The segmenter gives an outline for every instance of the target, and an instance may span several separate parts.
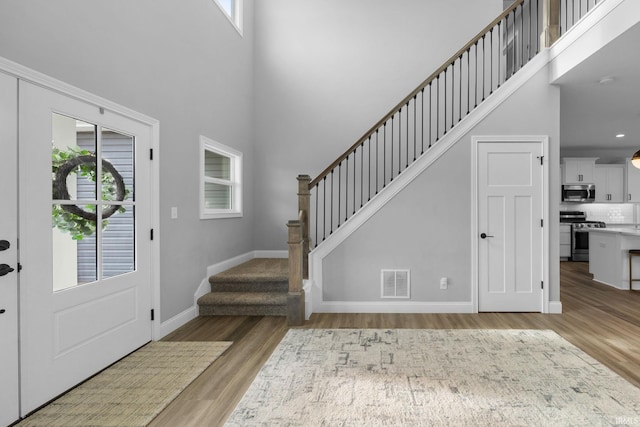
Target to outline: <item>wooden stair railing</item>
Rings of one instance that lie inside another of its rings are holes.
[[[298,180],[298,220],[293,220],[288,222],[289,271],[289,288],[287,317],[289,326],[298,326],[304,324],[305,314],[304,308],[305,304],[305,295],[303,287],[303,280],[308,279],[309,275],[308,264],[308,255],[310,251],[309,228],[310,197],[309,184],[311,178],[307,175],[299,175]]]
[[[297,295],[302,291],[302,307],[304,303],[302,280],[308,278],[308,256],[310,249],[322,242],[422,155],[544,48],[549,47],[565,32],[603,0],[517,0],[459,50],[371,128],[347,150],[313,180],[307,175],[298,175],[298,220],[289,222],[289,239],[291,271],[300,272],[290,284],[290,293]],[[313,225],[313,246],[312,241],[311,225]]]
[[[289,237],[288,242],[289,264],[289,290],[287,300],[287,321],[290,326],[301,326],[304,322],[304,313],[305,299],[304,290],[302,286],[303,278],[303,240],[302,235],[303,221],[299,220],[292,220],[287,223]],[[303,217],[302,212],[300,217]]]

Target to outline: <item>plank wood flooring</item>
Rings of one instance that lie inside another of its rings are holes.
[[[587,263],[562,262],[561,267],[561,301],[564,309],[562,315],[501,313],[459,314],[314,314],[303,328],[416,328],[433,329],[452,328],[497,329],[551,329],[635,385],[640,387],[640,292],[622,291],[591,281]],[[233,345],[184,391],[152,422],[151,426],[215,426],[222,425],[288,329],[284,317],[221,316],[196,318],[163,339],[174,341],[187,340],[204,341],[233,340]]]

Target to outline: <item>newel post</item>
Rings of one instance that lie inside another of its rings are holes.
[[[302,271],[304,280],[309,278],[308,256],[310,251],[310,241],[309,236],[310,230],[310,226],[309,222],[310,218],[310,193],[309,184],[312,178],[308,175],[300,175],[297,177],[298,183],[298,205],[299,219],[302,223],[302,234],[303,256],[303,267]]]
[[[304,324],[304,308],[305,304],[304,291],[302,287],[303,275],[303,253],[302,230],[302,223],[298,220],[293,220],[288,222],[289,273],[289,289],[287,301],[287,318],[289,326],[298,326]]]
[[[543,0],[543,27],[540,39],[541,46],[546,48],[552,46],[558,39],[560,35],[560,0]]]

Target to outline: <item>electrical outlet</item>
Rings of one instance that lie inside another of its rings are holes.
[[[440,289],[444,290],[448,288],[448,278],[446,277],[442,277],[440,280]]]

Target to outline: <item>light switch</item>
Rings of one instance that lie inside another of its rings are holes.
[[[178,208],[176,207],[171,207],[171,219],[177,219],[178,217]]]

